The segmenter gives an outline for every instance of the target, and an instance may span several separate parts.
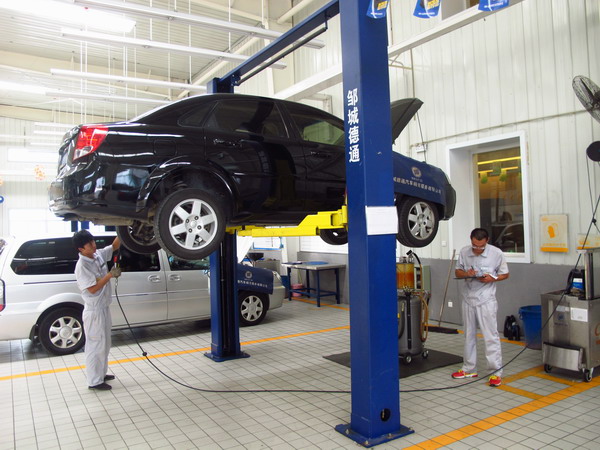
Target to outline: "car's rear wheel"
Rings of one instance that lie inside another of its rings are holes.
[[[436,236],[439,224],[439,216],[437,208],[430,202],[412,197],[406,197],[401,200],[397,207],[399,224],[398,229],[397,240],[403,245],[410,247],[423,247],[429,245]]]
[[[323,241],[328,244],[333,245],[345,245],[348,241],[348,232],[344,227],[339,229],[323,229],[319,231],[320,236]]]
[[[155,233],[160,246],[172,254],[180,258],[190,260],[201,259],[207,257],[217,249],[223,239],[225,232],[225,215],[221,206],[215,202],[215,196],[198,189],[186,189],[169,194],[159,205],[154,220]]]
[[[160,245],[155,237],[154,226],[137,221],[136,221],[131,225],[117,227],[117,234],[123,246],[134,253],[145,254],[152,254],[160,249]]]
[[[75,353],[82,348],[85,343],[85,337],[81,312],[78,309],[70,307],[63,307],[50,312],[43,317],[40,323],[38,334],[39,341],[45,349],[51,353],[58,355],[63,355]]]
[[[245,326],[249,326],[256,325],[262,322],[267,313],[268,307],[268,300],[266,294],[246,291],[240,291],[238,294],[238,298],[240,310],[240,325]]]

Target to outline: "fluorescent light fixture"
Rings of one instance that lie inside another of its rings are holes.
[[[119,15],[102,11],[93,10],[68,3],[49,0],[0,0],[0,9],[7,9],[28,15],[45,18],[61,23],[71,23],[105,31],[125,33],[131,32],[136,22]]]
[[[44,94],[46,88],[38,85],[34,85],[19,83],[0,81],[0,90],[10,91],[14,91],[23,92],[31,94]]]
[[[97,80],[113,82],[131,83],[141,85],[163,87],[171,89],[175,89],[197,91],[206,92],[206,86],[194,85],[186,83],[171,82],[159,80],[121,76],[68,70],[58,69],[52,68],[50,71],[52,75],[68,78],[85,79]]]
[[[28,144],[28,146],[39,147],[48,147],[53,148],[55,149],[57,145],[61,142],[57,141],[59,142],[32,142]]]
[[[109,0],[74,0],[74,3],[115,11],[122,11],[146,17],[156,18],[157,17],[176,22],[208,28],[213,28],[233,33],[244,34],[251,36],[272,40],[276,39],[282,35],[283,33],[233,22],[197,15],[188,14],[176,11],[172,11],[149,7],[143,5]],[[314,41],[306,45],[315,48],[324,48],[324,41]]]
[[[189,55],[191,54],[219,60],[220,59],[238,63],[248,60],[251,57],[241,55],[207,49],[186,46],[155,41],[109,35],[100,33],[73,29],[63,28],[60,33],[66,37],[72,37],[81,40],[91,42],[110,43],[121,46],[129,46],[138,47],[146,49],[154,49],[161,50]],[[270,66],[282,69],[287,65],[280,63],[276,63]]]
[[[33,134],[42,135],[61,136],[62,136],[66,133],[63,131],[62,131],[42,130],[35,130],[34,129]]]
[[[159,100],[146,98],[132,97],[109,95],[62,91],[50,91],[46,90],[45,93],[46,96],[66,98],[75,98],[90,99],[111,102],[143,103],[147,103],[161,105],[171,103],[169,100]]]
[[[66,129],[70,129],[74,127],[74,125],[70,124],[57,123],[53,122],[34,122],[34,125],[40,127],[50,127]]]

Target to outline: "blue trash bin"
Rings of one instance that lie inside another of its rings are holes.
[[[540,350],[542,348],[541,327],[541,305],[532,305],[519,308],[519,316],[524,324],[524,331],[527,348]]]

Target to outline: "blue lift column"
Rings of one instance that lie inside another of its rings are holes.
[[[210,255],[210,288],[211,310],[211,351],[204,355],[218,362],[250,356],[241,351],[239,336],[239,313],[237,291],[237,253],[236,249],[237,233],[226,233],[225,238],[217,250]],[[208,91],[212,93],[219,92],[233,92],[233,86],[221,83],[215,78],[208,86]]]
[[[349,272],[351,363],[351,423],[336,426],[336,430],[364,446],[369,447],[409,434],[412,430],[400,424],[397,300],[395,277],[395,260],[397,217],[393,194],[392,149],[386,19],[373,19],[366,15],[371,0],[342,0],[340,4],[346,146],[346,167],[349,226]]]

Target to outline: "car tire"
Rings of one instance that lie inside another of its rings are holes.
[[[348,232],[344,227],[339,229],[323,229],[319,231],[319,235],[324,242],[330,245],[343,245],[348,243]]]
[[[39,341],[46,350],[56,355],[65,355],[74,353],[80,350],[85,344],[85,335],[84,331],[81,311],[72,307],[63,307],[52,311],[46,314],[42,319],[39,326],[38,335]]]
[[[250,326],[257,325],[263,321],[268,311],[268,297],[266,294],[247,291],[240,291],[238,294],[240,321],[240,326]]]
[[[154,231],[154,227],[152,225],[144,224],[136,220],[132,225],[124,226],[118,226],[116,232],[123,246],[132,252],[140,254],[151,254],[156,252],[160,249],[160,245],[156,238]]]
[[[397,240],[404,246],[417,248],[424,247],[430,244],[436,236],[439,224],[439,216],[437,208],[430,202],[412,197],[406,197],[397,205],[398,215],[398,229]]]
[[[169,194],[159,205],[154,220],[155,234],[161,247],[177,257],[188,260],[196,260],[206,258],[218,248],[225,235],[225,215],[221,206],[215,202],[215,196],[198,189],[186,189]]]

